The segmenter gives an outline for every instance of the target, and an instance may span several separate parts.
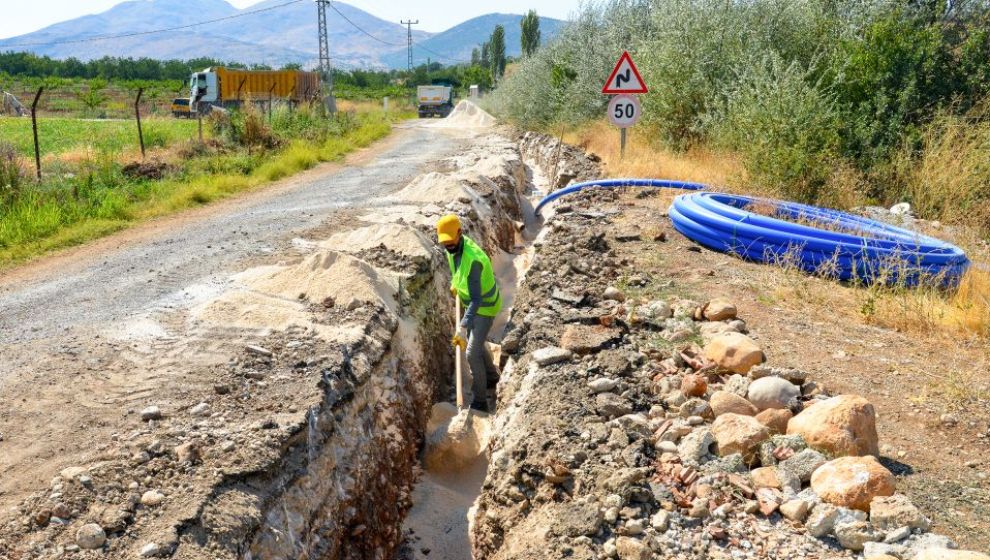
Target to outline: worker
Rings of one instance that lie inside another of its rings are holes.
[[[487,412],[487,388],[497,382],[498,374],[491,357],[485,345],[486,339],[495,319],[502,307],[502,299],[489,257],[477,243],[462,233],[460,219],[455,215],[446,215],[437,222],[438,242],[445,248],[452,279],[451,292],[455,297],[459,297],[466,310],[460,324],[468,335],[467,341],[455,334],[452,344],[465,348],[472,381],[469,385],[471,408]]]

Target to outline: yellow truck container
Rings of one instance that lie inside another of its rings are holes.
[[[259,102],[267,101],[270,95],[273,100],[289,101],[294,103],[307,102],[317,99],[319,95],[320,83],[319,73],[293,70],[279,71],[262,71],[231,69],[220,67],[213,67],[192,74],[190,81],[190,105],[197,112],[208,112],[211,107],[235,107],[248,100]]]

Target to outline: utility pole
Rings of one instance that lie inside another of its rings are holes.
[[[317,0],[318,12],[319,70],[321,77],[322,86],[324,89],[324,104],[327,110],[331,113],[336,113],[336,105],[334,93],[333,72],[329,51],[328,30],[326,16],[326,7],[330,0]]]
[[[404,21],[400,20],[400,23],[407,26],[407,37],[408,59],[408,70],[411,72],[413,68],[413,42],[411,30],[411,26],[419,24],[418,20],[414,21],[410,20],[408,21]]]

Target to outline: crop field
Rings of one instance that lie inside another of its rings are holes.
[[[134,120],[82,119],[50,117],[38,120],[39,143],[42,155],[57,155],[81,149],[103,152],[115,153],[138,148],[137,124]],[[163,147],[195,137],[197,133],[197,122],[166,117],[143,119],[142,124],[146,148]],[[12,144],[19,153],[25,156],[33,156],[33,140],[31,120],[27,118],[0,117],[0,140]]]

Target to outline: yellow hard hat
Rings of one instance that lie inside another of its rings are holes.
[[[454,243],[458,241],[461,228],[460,220],[455,214],[449,214],[442,217],[437,223],[438,242],[442,244]]]

